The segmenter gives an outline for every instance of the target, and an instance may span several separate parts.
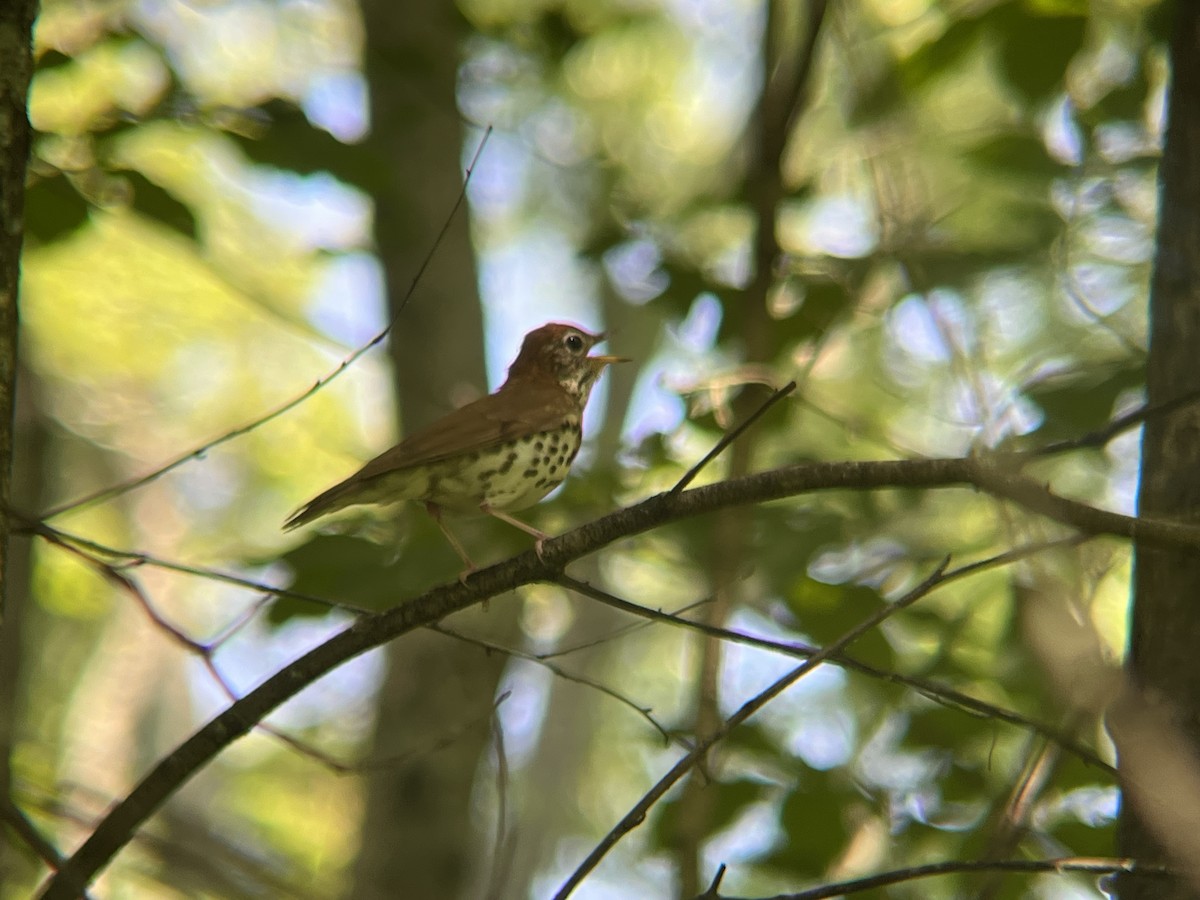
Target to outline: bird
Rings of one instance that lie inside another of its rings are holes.
[[[473,401],[418,430],[366,464],[354,474],[313,498],[288,518],[283,528],[290,531],[334,512],[356,505],[420,501],[467,568],[458,578],[462,581],[477,568],[443,518],[443,513],[464,514],[481,513],[495,517],[533,536],[539,558],[548,535],[507,513],[534,505],[563,482],[580,448],[582,415],[594,384],[608,365],[628,360],[614,355],[587,355],[604,337],[571,324],[548,323],[527,333],[503,384],[493,393]]]

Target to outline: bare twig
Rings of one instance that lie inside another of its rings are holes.
[[[492,866],[487,895],[488,900],[500,900],[504,895],[504,889],[511,868],[512,856],[512,849],[508,825],[508,787],[510,775],[503,734],[503,729],[498,714],[493,713],[493,733],[496,755],[496,789],[497,793],[496,832],[493,847]]]
[[[1081,449],[1102,447],[1124,432],[1158,416],[1165,416],[1178,409],[1200,401],[1200,390],[1192,390],[1165,402],[1152,404],[1148,403],[1110,421],[1100,428],[1078,437],[1045,445],[1032,452],[1038,456],[1046,456]]]
[[[548,652],[534,655],[540,660],[548,660],[582,651],[620,638],[650,626],[652,621],[643,621],[628,624],[611,630],[599,636]],[[679,616],[686,612],[702,607],[712,602],[711,596],[698,601],[684,605],[668,615]]]
[[[329,609],[339,610],[356,615],[370,615],[374,611],[353,605],[260,582],[224,571],[167,560],[141,551],[116,548],[55,528],[44,523],[21,526],[20,532],[38,535],[59,546],[69,546],[85,551],[93,560],[111,565],[116,569],[144,565],[224,583],[263,593],[267,598],[258,605],[276,598],[294,599]],[[229,628],[222,635],[228,636]]]
[[[937,681],[878,668],[847,654],[838,653],[829,657],[829,662],[879,680],[911,688],[930,700],[971,715],[994,719],[1036,733],[1087,763],[1115,778],[1116,769],[1064,730],[986,701],[980,700]],[[687,628],[730,642],[778,653],[795,658],[808,659],[820,649],[800,642],[784,642],[760,637],[644,607],[563,574],[556,579],[560,585],[622,611],[645,619]],[[1050,549],[1079,543],[1079,537],[1056,541],[1036,542],[945,572],[942,584],[960,579],[984,570],[1013,563]]]
[[[67,859],[42,896],[73,900],[166,798],[218,753],[249,730],[274,708],[350,658],[462,609],[534,581],[553,581],[565,565],[610,543],[676,521],[736,505],[752,504],[821,490],[971,486],[1010,500],[1088,534],[1109,534],[1137,540],[1147,545],[1200,549],[1200,527],[1184,523],[1121,515],[1057,496],[1035,481],[996,468],[984,458],[862,461],[794,465],[683,491],[675,495],[661,494],[544,542],[541,558],[532,550],[474,573],[465,584],[454,581],[405,600],[386,612],[360,617],[346,629],[289,664],[218,715],[154,767],[129,794],[106,814],[90,837]]]
[[[707,454],[686,473],[670,490],[670,494],[677,494],[688,486],[710,462],[720,454],[775,404],[795,390],[797,386],[795,380],[790,382],[774,392],[749,416],[733,429],[726,433]]]
[[[20,839],[29,848],[51,869],[58,869],[64,859],[52,842],[47,839],[8,795],[0,796],[0,820],[10,828]]]
[[[650,707],[644,707],[612,688],[591,679],[569,672],[539,656],[491,642],[485,639],[466,635],[439,623],[435,623],[427,627],[434,632],[481,647],[489,651],[524,660],[543,667],[558,677],[596,690],[616,700],[642,717],[662,736],[664,745],[669,745],[671,737],[667,729],[652,716]]]
[[[949,560],[948,556],[926,579],[892,604],[883,607],[777,680],[745,703],[714,732],[697,741],[696,747],[677,762],[630,810],[604,837],[566,880],[555,895],[555,900],[565,900],[621,838],[643,822],[651,809],[666,792],[694,767],[710,749],[722,740],[735,728],[800,679],[882,622],[926,596],[941,583]]]
[[[761,898],[741,898],[722,896],[718,900],[825,900],[929,877],[968,872],[1049,872],[1053,873],[1076,872],[1098,875],[1125,873],[1150,877],[1163,877],[1172,874],[1165,866],[1140,863],[1134,859],[1111,858],[1068,857],[1055,859],[1032,860],[972,861],[950,861],[903,868],[863,878],[823,885],[813,889]]]

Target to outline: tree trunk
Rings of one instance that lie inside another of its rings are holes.
[[[1180,859],[1181,839],[1196,843],[1195,827],[1189,836],[1169,824],[1177,815],[1193,821],[1200,812],[1200,797],[1190,796],[1183,784],[1162,785],[1166,766],[1145,765],[1144,751],[1170,746],[1177,748],[1177,760],[1199,777],[1195,761],[1200,758],[1200,560],[1195,553],[1140,545],[1135,546],[1135,590],[1128,661],[1129,678],[1145,707],[1157,710],[1162,728],[1141,722],[1118,721],[1116,709],[1111,720],[1121,760],[1123,800],[1119,833],[1120,855],[1195,869],[1196,859]],[[1179,2],[1170,53],[1172,76],[1168,102],[1169,119],[1160,169],[1160,203],[1156,258],[1150,298],[1150,347],[1147,376],[1147,398],[1151,406],[1200,390],[1200,369],[1195,362],[1200,349],[1200,4]],[[1143,437],[1139,505],[1142,516],[1195,522],[1200,516],[1200,406],[1192,404],[1168,415],[1148,418]],[[1120,887],[1123,900],[1200,898],[1194,877],[1174,882],[1123,876]]]
[[[471,801],[474,779],[491,734],[488,715],[506,659],[425,630],[389,645],[371,757],[387,759],[414,747],[444,745],[415,759],[377,769],[367,776],[366,808],[352,896],[358,900],[404,897],[454,898],[470,883],[476,858]],[[453,5],[431,0],[395,4],[388,0],[363,0],[367,39],[366,62],[372,100],[372,157],[383,161],[387,173],[376,196],[375,235],[388,286],[389,308],[394,315],[461,190],[463,136],[454,98],[462,24]],[[486,389],[481,312],[465,210],[460,212],[410,302],[402,310],[391,336],[402,426],[408,432],[449,411],[464,388]],[[509,630],[514,604],[494,603],[484,622],[494,634]],[[458,734],[468,721],[477,724]]]
[[[11,481],[15,425],[14,418],[17,375],[18,301],[26,171],[30,152],[31,130],[25,109],[33,66],[31,47],[32,28],[37,6],[35,0],[11,0],[0,4],[0,112],[0,798],[6,819],[12,820],[18,815],[10,803],[12,796],[10,758],[15,739],[14,729],[17,713],[21,634],[16,609],[25,594],[13,580],[22,574],[14,571],[9,554],[9,510],[12,503]],[[7,839],[0,842],[0,884],[15,867]]]

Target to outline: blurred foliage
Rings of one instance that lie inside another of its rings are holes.
[[[762,30],[804,13],[804,4],[696,3],[461,1],[466,27],[458,103],[467,124],[496,127],[470,194],[488,314],[503,321],[533,278],[540,295],[524,299],[545,320],[610,299],[614,347],[645,341],[620,464],[599,459],[529,518],[552,531],[668,487],[717,440],[746,385],[799,380],[798,394],[756,426],[756,465],[1027,449],[1090,432],[1140,399],[1163,95],[1165,16],[1150,0],[831,3],[807,108],[794,119],[783,164],[767,360],[747,366],[738,325],[749,279],[756,98],[762,84]],[[364,107],[357,10],[345,0],[142,4],[45,1],[38,27],[24,273],[23,345],[56,446],[44,472],[46,508],[145,473],[297,395],[382,326],[370,276],[370,190],[390,171],[359,142]],[[1041,743],[1026,730],[851,671],[803,681],[729,738],[710,763],[707,865],[729,864],[723,891],[754,895],[921,862],[978,857],[993,847],[995,821]],[[392,433],[383,361],[371,354],[296,410],[106,506],[65,513],[54,524],[112,544],[376,610],[457,573],[456,562],[429,523],[408,516],[401,539],[322,534],[297,546],[278,529],[288,510],[388,443]],[[79,826],[225,700],[194,657],[160,651],[130,683],[129,600],[55,548],[37,547],[35,586],[49,652],[27,663],[31,715],[16,758],[21,800],[62,846],[74,845]],[[831,641],[950,557],[957,566],[1060,531],[971,491],[832,492],[754,509],[745,597],[730,627],[782,640]],[[926,678],[1058,727],[1109,758],[1098,723],[1068,718],[1025,638],[1016,580],[1066,570],[1076,610],[1120,653],[1130,551],[1118,542],[1096,542],[952,583],[851,646],[849,654],[874,666]],[[337,896],[353,863],[358,786],[282,745],[254,737],[207,769],[187,814],[230,844],[261,848],[241,890],[282,880],[308,896]],[[572,792],[535,871],[511,895],[561,877],[679,753],[629,711],[589,691]],[[1116,788],[1106,771],[1061,752],[1033,803],[1015,855],[1105,855],[1111,852]],[[699,518],[621,543],[600,559],[606,588],[649,607],[671,609],[706,599],[713,521]],[[591,677],[680,728],[694,707],[695,641],[681,630],[657,625],[613,638]],[[343,621],[303,602],[278,600],[214,654],[235,685],[252,685]],[[370,718],[374,685],[368,668],[282,710],[282,726],[353,760]],[[255,602],[256,592],[139,566],[146,590],[173,623],[201,639],[218,636]],[[1092,504],[1131,509],[1137,446],[1129,434],[1103,449],[1044,460],[1037,477]],[[668,896],[664,866],[678,842],[679,801],[668,798],[599,873],[626,896]],[[796,661],[741,647],[727,657],[720,704],[727,714]],[[143,846],[114,865],[109,885],[145,896],[196,896]],[[522,595],[527,651],[553,650],[586,601]],[[519,840],[541,824],[522,817],[539,789],[528,748],[511,759],[509,799]],[[492,561],[529,543],[492,523],[467,525],[465,540]],[[891,897],[961,897],[979,884],[954,877],[888,889]],[[1059,875],[1060,896],[1100,896],[1089,880]],[[548,739],[556,723],[523,721],[522,742]],[[1034,882],[1012,875],[1000,896],[1024,895]],[[34,881],[0,887],[0,897],[24,896]],[[721,477],[723,457],[700,480]]]

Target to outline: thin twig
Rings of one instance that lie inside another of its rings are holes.
[[[319,379],[305,391],[265,414],[161,465],[147,474],[91,493],[43,512],[38,519],[47,520],[72,511],[121,496],[144,486],[192,460],[201,458],[213,449],[259,428],[297,407],[337,378],[373,348],[383,342],[394,327],[440,247],[466,197],[466,190],[474,171],[493,129],[488,126],[466,171],[462,186],[445,220],[390,320],[385,328],[343,360],[332,372]]]
[[[0,821],[8,825],[24,844],[28,847],[51,869],[59,869],[64,859],[52,842],[44,836],[10,796],[0,796]]]
[[[265,594],[272,598],[284,598],[306,602],[332,610],[338,610],[358,616],[370,615],[377,611],[330,599],[268,584],[220,570],[191,565],[161,558],[141,551],[120,549],[41,523],[37,523],[16,529],[20,533],[36,534],[59,546],[70,545],[108,559],[115,568],[144,565],[229,584]]]
[[[131,577],[119,571],[117,567],[87,552],[83,549],[64,539],[50,528],[38,531],[46,540],[79,559],[107,580],[131,596],[157,627],[185,648],[201,655],[207,655],[211,649],[204,644],[193,639],[171,623],[159,612],[135,580]]]
[[[511,843],[509,839],[508,816],[508,787],[510,775],[504,740],[502,724],[497,713],[493,715],[493,732],[497,763],[496,782],[497,797],[496,830],[493,848],[492,866],[487,897],[491,900],[498,900],[504,896],[504,890],[511,868]]]
[[[483,722],[494,718],[501,704],[512,695],[509,690],[498,696],[485,715],[475,716],[463,722],[424,746],[388,756],[369,758],[353,763],[344,762],[275,726],[260,722],[255,726],[256,730],[267,734],[326,767],[338,775],[362,774],[371,771],[398,768],[415,760],[440,752],[464,737],[468,732],[477,727]]]
[[[1057,496],[1041,485],[978,457],[965,459],[920,459],[798,464],[692,489],[673,495],[661,494],[580,526],[543,544],[541,558],[532,550],[478,571],[464,585],[456,580],[405,599],[386,611],[363,617],[270,676],[226,710],[222,711],[153,767],[131,791],[102,817],[88,839],[68,858],[42,894],[44,900],[74,898],[131,838],[148,817],[181,785],[286,700],[349,659],[484,600],[534,581],[553,581],[564,566],[615,541],[701,514],[737,505],[749,505],[823,490],[974,487],[1007,499],[1085,533],[1117,535],[1146,545],[1200,549],[1200,526],[1150,517],[1130,517]],[[1011,467],[1021,457],[1004,457]]]
[[[548,652],[534,655],[538,660],[548,660],[582,651],[626,636],[649,627],[652,621],[640,621],[615,628],[597,637]],[[668,615],[680,616],[685,613],[713,602],[713,598],[709,596],[701,600],[686,604]]]
[[[1118,858],[1067,857],[1058,859],[982,861],[951,861],[914,866],[847,881],[828,884],[804,891],[759,898],[720,897],[720,900],[825,900],[924,878],[949,874],[994,871],[1029,872],[1081,872],[1093,875],[1126,874],[1160,877],[1172,876],[1172,871],[1165,866],[1141,863],[1133,859]]]
[[[971,715],[993,719],[1031,731],[1053,742],[1064,750],[1115,778],[1116,770],[1093,751],[1060,729],[1016,712],[976,698],[934,680],[878,668],[847,654],[839,653],[829,657],[829,662],[872,678],[913,689],[929,700]],[[687,628],[727,641],[805,660],[818,652],[818,648],[799,642],[777,641],[682,617],[638,605],[563,574],[556,579],[560,585],[622,611],[645,619]],[[959,579],[986,569],[1009,564],[1052,548],[1079,544],[1081,538],[1073,538],[1028,544],[945,573],[943,583]]]
[[[698,741],[695,748],[678,761],[630,810],[604,837],[566,880],[555,895],[555,900],[565,900],[621,838],[643,822],[653,806],[717,744],[735,728],[796,682],[869,631],[879,626],[882,622],[926,596],[940,584],[950,560],[948,556],[927,578],[895,602],[879,609],[832,643],[780,678],[745,703],[716,730]]]
[[[1046,456],[1081,449],[1103,447],[1120,434],[1155,417],[1164,416],[1178,409],[1196,402],[1200,399],[1200,390],[1192,390],[1168,401],[1152,404],[1148,403],[1110,421],[1100,428],[1075,438],[1050,443],[1031,451],[1038,456]]]
[[[689,485],[705,467],[751,426],[776,403],[795,390],[798,385],[794,380],[774,392],[750,415],[738,425],[724,435],[708,453],[685,474],[670,490],[671,495],[677,494]]]
[[[482,638],[466,635],[440,623],[436,623],[426,627],[431,630],[444,635],[482,648],[489,651],[524,660],[543,667],[559,678],[591,688],[612,698],[633,711],[648,722],[662,737],[665,745],[669,745],[671,739],[668,730],[652,716],[650,707],[641,706],[616,690],[586,677],[571,673],[552,663],[534,654],[497,644]]]

